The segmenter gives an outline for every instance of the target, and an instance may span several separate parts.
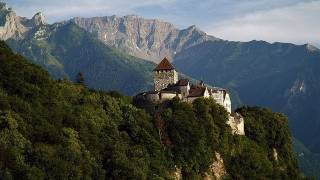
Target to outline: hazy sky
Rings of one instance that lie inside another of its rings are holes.
[[[209,34],[225,39],[232,40],[247,41],[255,39],[258,40],[265,40],[271,42],[279,41],[282,42],[290,42],[298,44],[311,43],[320,47],[320,0],[2,0],[15,10],[19,15],[29,17],[39,11],[43,12],[50,22],[62,21],[77,16],[86,17],[99,16],[136,14],[148,18],[155,18],[164,20],[172,23],[179,28],[185,28],[191,25],[195,25]]]

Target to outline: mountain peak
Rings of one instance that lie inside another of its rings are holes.
[[[205,41],[216,39],[200,30],[194,25],[186,29],[180,30],[170,23],[157,19],[146,19],[134,14],[120,17],[116,16],[88,18],[77,18],[72,20],[77,25],[89,32],[94,32],[98,37],[101,40],[105,43],[121,50],[124,52],[139,58],[150,60],[157,63],[164,57],[172,58],[183,49],[193,46]]]
[[[320,51],[320,49],[319,49],[311,44],[309,44],[309,43],[305,45],[307,50],[311,52]]]
[[[134,18],[141,18],[141,17],[135,14],[130,14],[123,17]]]
[[[45,18],[45,17],[42,12],[39,12],[35,14],[32,19],[35,26],[37,26],[46,25],[47,23],[46,19]]]
[[[188,29],[193,30],[197,29],[196,25],[192,25],[187,28]]]
[[[0,2],[0,10],[7,9],[7,7],[6,3],[2,2]]]
[[[200,33],[201,34],[206,35],[206,33],[199,29],[196,25],[191,25],[193,26],[190,26],[184,30],[187,30],[189,32],[195,32],[195,31]]]

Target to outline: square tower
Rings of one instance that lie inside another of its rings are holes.
[[[168,87],[168,85],[172,84],[176,84],[178,80],[178,74],[175,70],[174,66],[171,64],[167,58],[164,58],[153,71],[154,71],[154,83],[155,91],[159,91]]]

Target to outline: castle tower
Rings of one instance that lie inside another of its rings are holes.
[[[159,91],[166,88],[170,84],[176,84],[178,80],[178,74],[175,70],[174,66],[171,64],[167,58],[164,58],[153,71],[154,71],[154,83],[155,91]]]

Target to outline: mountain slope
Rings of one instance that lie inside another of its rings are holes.
[[[162,57],[169,57],[170,59],[178,52],[184,49],[209,40],[214,41],[220,39],[210,36],[193,26],[183,30],[179,30],[169,23],[154,19],[146,19],[133,15],[121,17],[114,16],[87,18],[75,18],[71,20],[80,27],[95,35],[103,42],[124,52],[137,57],[158,62],[164,58]]]
[[[231,53],[233,57],[226,58],[233,60],[244,57],[236,67],[246,68],[245,64],[250,65],[251,61],[244,60],[253,53],[249,50],[242,50],[242,45],[247,43],[228,43],[207,35],[193,26],[184,30],[178,30],[169,24],[154,20],[145,20],[137,16],[92,18],[84,19],[78,18],[65,22],[48,25],[40,12],[31,19],[24,18],[18,16],[10,9],[1,4],[0,17],[0,38],[7,41],[15,51],[30,59],[31,61],[44,67],[56,78],[68,78],[75,81],[77,73],[82,72],[89,87],[99,89],[117,90],[131,95],[150,88],[152,83],[151,74],[153,64],[124,54],[126,52],[136,56],[156,60],[162,59],[165,54],[171,57],[183,50],[177,57],[187,53],[190,47],[201,44],[197,47],[202,47],[199,54],[189,54],[195,60],[202,56],[202,53],[207,54],[211,51],[216,53],[209,55],[218,59],[223,59]],[[300,121],[302,126],[295,125],[301,133],[312,126],[311,130],[308,135],[312,134],[317,126],[314,113],[315,103],[310,104],[310,98],[299,99],[301,95],[290,95],[290,100],[283,98],[278,93],[276,86],[284,84],[282,80],[275,82],[273,86],[266,88],[265,84],[269,83],[270,79],[274,80],[274,72],[269,73],[265,71],[281,60],[268,64],[264,64],[262,68],[253,67],[247,72],[242,73],[239,79],[231,79],[238,76],[238,68],[234,71],[227,69],[222,72],[209,65],[203,70],[204,65],[196,66],[199,70],[192,71],[193,65],[187,70],[181,69],[180,70],[199,79],[204,79],[212,85],[219,85],[233,89],[241,90],[247,98],[255,93],[256,99],[260,99],[260,92],[266,94],[269,100],[255,101],[246,99],[246,103],[253,102],[262,103],[268,106],[275,106],[284,112],[289,111],[297,113],[290,121]],[[278,44],[279,48],[273,53],[278,55],[287,54],[303,58],[308,58],[295,53],[301,51],[292,45],[288,48],[281,48],[284,44]],[[256,53],[254,58],[269,62],[273,55],[262,55],[269,50],[259,46],[260,50]],[[295,61],[293,66],[287,63],[282,63],[278,69],[289,67],[293,76],[299,68]],[[296,94],[304,91],[304,86],[298,80],[291,93]],[[313,138],[302,139],[304,143],[309,142],[309,147],[317,147],[317,139]],[[206,48],[201,46],[208,41],[215,41],[207,44],[216,43],[221,45]],[[308,80],[314,82],[313,72],[309,71]],[[283,77],[290,82],[290,73],[284,72]],[[253,91],[251,87],[256,87],[255,80],[261,91]],[[237,65],[220,63],[218,67]],[[287,104],[288,109],[277,106],[279,100],[279,105]],[[306,47],[309,51],[316,52],[316,48]],[[307,88],[318,85],[316,83],[309,83]],[[241,77],[249,78],[249,82],[243,81]],[[288,87],[292,87],[292,83],[282,85]],[[249,75],[251,71],[255,72],[253,77]],[[299,119],[307,119],[305,124]],[[299,100],[301,106],[295,106]],[[255,61],[256,66],[262,62]],[[224,84],[223,80],[231,80]],[[263,82],[260,79],[267,78]],[[219,73],[210,72],[214,70]],[[308,71],[307,66],[304,71]],[[274,94],[278,98],[273,98]],[[110,48],[111,46],[119,49]],[[301,117],[297,118],[299,113]],[[221,46],[226,48],[218,48]]]
[[[32,19],[28,19],[23,17],[18,16],[13,10],[7,7],[5,3],[0,2],[0,39],[2,40],[6,40],[11,38],[16,39],[22,39],[33,29],[45,24],[46,24],[46,22],[42,13],[38,13],[34,15]]]
[[[21,56],[15,54],[1,41],[0,44],[0,179],[137,179],[175,179],[178,175],[184,179],[197,179],[214,178],[216,172],[212,167],[219,163],[219,167],[223,168],[221,178],[234,179],[304,179],[297,166],[296,157],[292,150],[291,139],[287,119],[284,115],[261,108],[244,108],[237,110],[244,115],[247,126],[246,131],[247,136],[232,135],[231,129],[226,123],[228,116],[224,108],[215,103],[212,99],[198,99],[191,104],[174,100],[167,104],[163,104],[163,111],[156,114],[149,114],[133,105],[130,98],[114,93],[91,90],[79,83],[75,84],[65,80],[53,80],[46,71],[28,61]],[[222,161],[216,161],[217,153]]]
[[[80,72],[84,75],[86,83],[90,88],[101,89],[115,90],[132,95],[142,91],[147,90],[152,86],[151,72],[155,64],[127,55],[105,44],[92,35],[70,21],[48,25],[42,14],[38,13],[31,19],[24,18],[17,15],[12,9],[8,8],[2,3],[0,7],[0,16],[1,20],[0,31],[0,39],[4,40],[18,53],[30,59],[35,63],[40,65],[48,70],[51,75],[56,78],[66,78],[75,80],[78,73]]]
[[[121,53],[115,49],[109,47],[93,37],[88,33],[72,23],[68,23],[64,24],[57,24],[39,29],[39,31],[46,31],[51,33],[47,38],[32,37],[22,40],[8,40],[9,45],[17,52],[29,58],[34,59],[34,62],[43,66],[56,78],[68,78],[72,80],[75,80],[78,73],[80,72],[84,75],[86,83],[89,87],[97,89],[104,89],[121,91],[127,94],[133,94],[137,92],[145,90],[150,87],[151,77],[150,73],[155,64]]]
[[[299,165],[300,169],[304,172],[305,175],[310,176],[316,177],[318,180],[320,176],[320,154],[314,153],[313,153],[305,147],[302,143],[295,139],[294,138],[293,145],[294,143],[294,148],[298,157]]]
[[[271,44],[260,41],[254,41],[246,43],[225,41],[223,42],[207,42],[188,49],[177,55],[174,62],[180,71],[195,78],[202,79],[210,84],[231,88],[237,91],[243,103],[253,105],[253,104],[270,107],[277,111],[285,112],[289,117],[291,128],[295,137],[299,139],[314,151],[320,152],[320,139],[315,137],[320,137],[320,114],[318,110],[320,106],[320,75],[318,70],[320,67],[320,52],[318,49],[310,48],[310,45],[297,46],[292,44],[278,43]]]

